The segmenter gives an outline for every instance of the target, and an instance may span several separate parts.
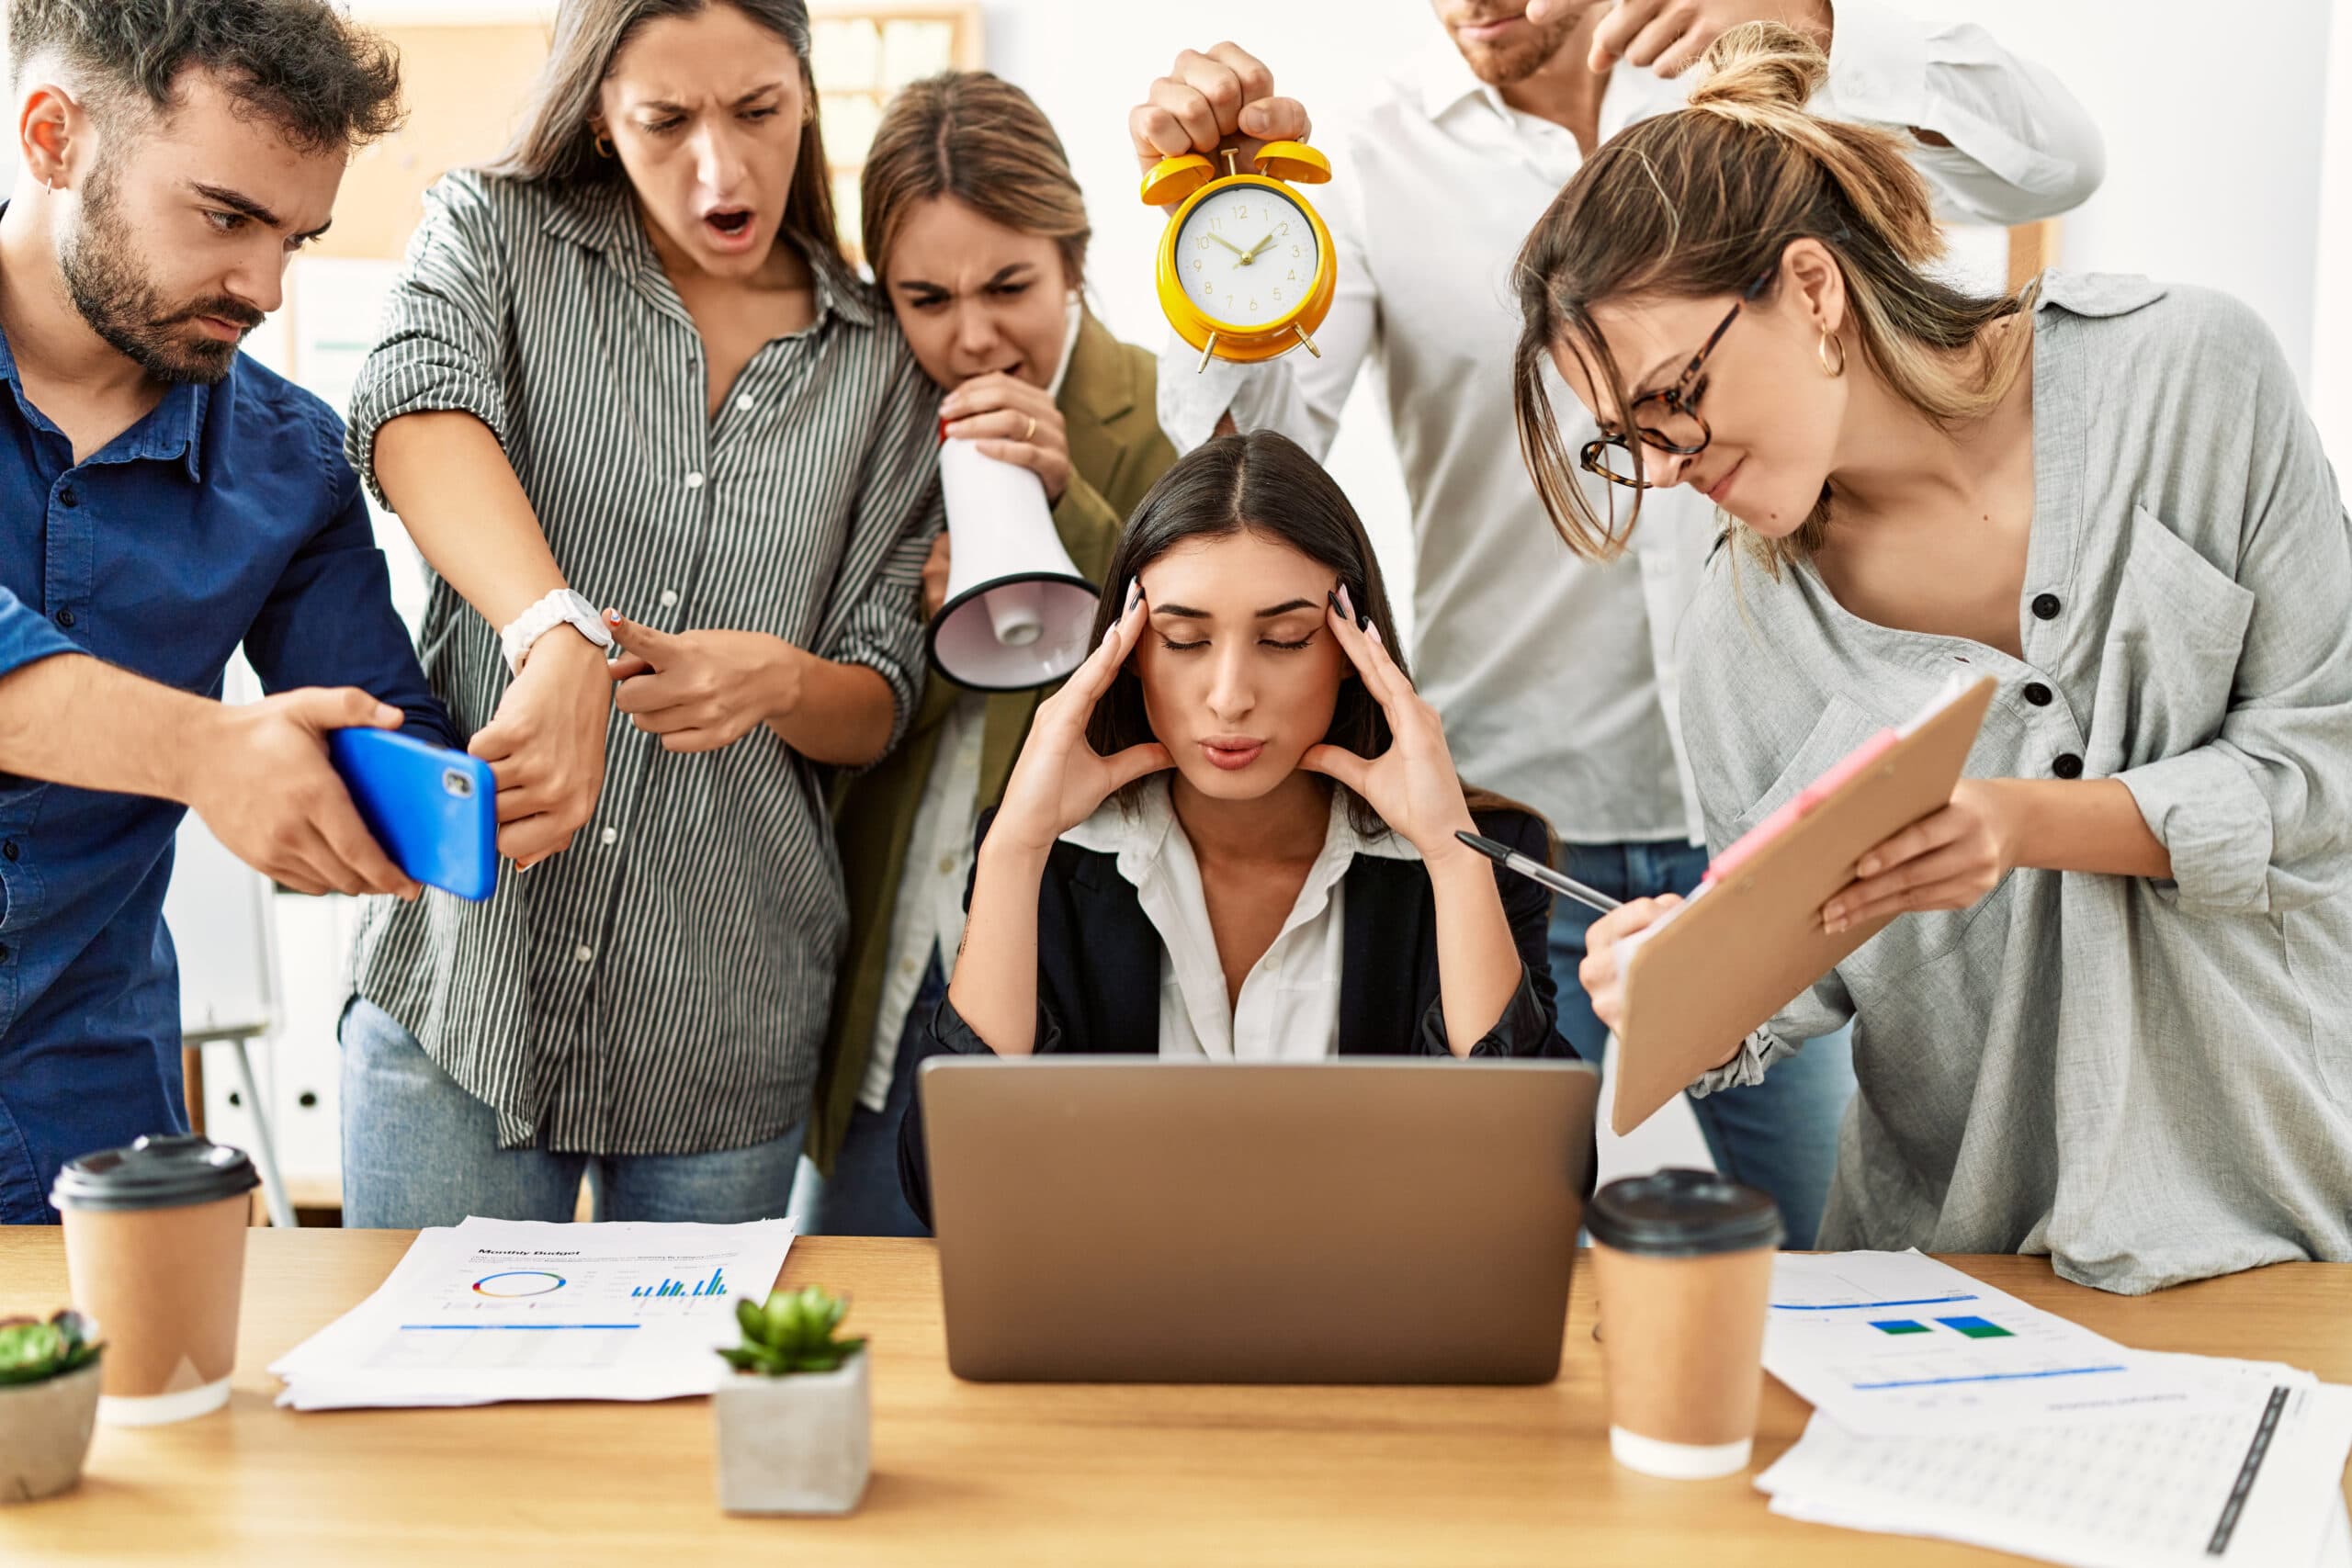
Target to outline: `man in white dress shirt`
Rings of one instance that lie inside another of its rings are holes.
[[[1260,366],[1209,362],[1172,337],[1159,374],[1159,421],[1181,452],[1224,428],[1275,428],[1324,455],[1360,369],[1376,366],[1412,505],[1417,678],[1441,713],[1464,778],[1536,807],[1559,832],[1569,874],[1624,897],[1690,891],[1705,863],[1702,824],[1677,721],[1674,632],[1718,527],[1711,506],[1685,488],[1650,493],[1630,553],[1606,566],[1577,561],[1552,533],[1515,446],[1509,367],[1520,323],[1510,276],[1523,237],[1589,152],[1625,125],[1683,102],[1682,73],[1725,28],[1769,17],[1827,38],[1831,65],[1822,112],[1906,129],[1947,220],[2011,225],[2079,205],[2103,173],[2100,136],[2058,81],[1966,23],[1928,24],[1868,0],[1430,0],[1443,33],[1382,84],[1368,108],[1322,138],[1335,177],[1310,196],[1331,230],[1339,271],[1335,301],[1315,337],[1320,358],[1295,353]],[[1831,1036],[1781,1065],[1763,1083],[1692,1102],[1719,1167],[1773,1193],[1793,1245],[1811,1244],[1853,1079],[1848,1041]],[[1140,166],[1175,153],[1309,134],[1305,107],[1277,96],[1269,68],[1233,43],[1182,55],[1130,115]],[[1597,1062],[1607,1039],[1576,981],[1589,912],[1561,900],[1552,931],[1563,1034]],[[1573,398],[1555,400],[1570,450],[1593,434]]]

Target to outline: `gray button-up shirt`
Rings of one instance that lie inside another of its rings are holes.
[[[2284,358],[2259,319],[2227,297],[2129,277],[2051,275],[2036,314],[2032,389],[2036,500],[2021,604],[2022,660],[1969,640],[1887,630],[1845,612],[1810,568],[1783,568],[1776,581],[1734,544],[1717,553],[1685,632],[1685,725],[1713,843],[1719,850],[1879,728],[1906,719],[1956,672],[1995,675],[2000,690],[1967,764],[1971,776],[2115,778],[2125,784],[2173,861],[2169,881],[2020,868],[1970,910],[1902,916],[1747,1043],[1701,1090],[1756,1081],[1772,1062],[1851,1019],[1859,1094],[1844,1122],[1823,1247],[2047,1253],[2066,1278],[2128,1293],[2289,1258],[2352,1259],[2352,526]]]
[[[707,412],[704,345],[618,186],[567,189],[459,172],[433,187],[384,329],[355,390],[349,451],[372,487],[374,436],[386,421],[422,410],[467,410],[496,432],[571,586],[661,630],[729,628],[768,633],[831,660],[868,664],[890,684],[902,727],[923,678],[919,570],[937,522],[936,396],[888,315],[855,278],[819,265],[815,322],[759,349],[714,417]],[[846,902],[817,769],[763,728],[713,753],[673,754],[616,711],[598,813],[568,851],[519,875],[504,863],[492,898],[476,906],[434,892],[414,906],[373,899],[356,947],[356,988],[403,1024],[463,1088],[497,1110],[500,1144],[608,1154],[701,1153],[775,1138],[805,1116],[846,930]],[[463,730],[487,724],[509,682],[493,629],[436,577],[420,638],[426,671]]]

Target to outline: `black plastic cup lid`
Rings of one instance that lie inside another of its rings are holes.
[[[141,1136],[130,1146],[87,1154],[64,1165],[53,1187],[50,1201],[59,1209],[123,1212],[200,1204],[243,1194],[260,1184],[249,1156],[236,1148],[213,1143],[199,1135]]]
[[[1785,1232],[1776,1205],[1768,1194],[1710,1171],[1669,1168],[1646,1176],[1615,1180],[1596,1192],[1585,1214],[1585,1224],[1594,1241],[1623,1252],[1658,1257],[1692,1257],[1778,1247]]]

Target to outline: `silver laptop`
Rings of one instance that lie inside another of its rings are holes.
[[[1578,1062],[1396,1059],[1295,1065],[1167,1063],[1143,1057],[955,1058],[925,1062],[920,1077],[950,1369],[977,1381],[1344,1383],[1543,1383],[1558,1374],[1575,1244],[1591,1180],[1598,1070]]]

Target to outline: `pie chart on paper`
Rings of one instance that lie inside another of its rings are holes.
[[[567,1281],[562,1276],[541,1270],[512,1270],[491,1274],[474,1281],[471,1288],[475,1293],[496,1299],[514,1299],[543,1295],[563,1288]]]

